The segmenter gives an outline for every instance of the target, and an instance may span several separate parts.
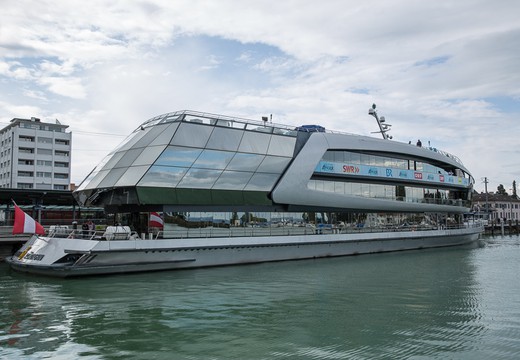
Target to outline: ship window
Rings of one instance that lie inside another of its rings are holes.
[[[77,189],[78,190],[82,190],[86,188],[94,177],[99,173],[95,171],[92,171],[83,181]],[[91,188],[90,186],[89,188]]]
[[[181,167],[190,167],[200,154],[203,151],[199,149],[194,149],[182,147],[169,146],[161,155],[157,160],[155,165],[176,166]]]
[[[160,128],[161,132],[157,136],[150,144],[150,146],[161,145],[165,145],[169,144],[179,124],[180,123],[176,122],[174,123],[170,123],[163,125],[156,125],[156,127]]]
[[[99,171],[96,175],[94,175],[89,183],[85,185],[84,189],[91,189],[97,187],[99,183],[103,180],[106,175],[108,174],[109,170],[101,170],[103,171]]]
[[[182,123],[179,127],[171,142],[172,145],[187,146],[193,147],[204,148],[209,138],[214,127],[201,125],[198,124]]]
[[[188,188],[205,188],[207,189],[211,188],[218,178],[222,171],[218,170],[202,169],[197,169],[191,168],[179,183],[177,187]]]
[[[129,149],[138,141],[145,135],[145,131],[137,130],[130,135],[120,144],[116,150],[119,151],[127,150]]]
[[[245,190],[265,190],[270,191],[279,177],[275,174],[271,174],[255,173],[245,188]]]
[[[114,186],[114,185],[119,179],[127,169],[128,168],[116,168],[118,169],[114,169],[110,170],[103,180],[99,183],[98,187],[109,187]]]
[[[116,183],[115,186],[135,186],[136,184],[139,180],[149,168],[149,164],[145,166],[136,166],[128,168],[128,169],[121,177]]]
[[[334,151],[333,154],[333,161],[338,162],[344,162],[345,160],[345,152],[341,151]]]
[[[266,156],[264,160],[258,168],[257,171],[258,172],[280,173],[285,169],[288,164],[290,160],[290,158],[270,156]]]
[[[250,171],[255,171],[265,157],[264,155],[251,154],[245,153],[237,153],[228,165],[227,170]]]
[[[132,165],[133,166],[147,165],[151,165],[157,158],[162,151],[164,150],[165,146],[166,145],[163,145],[159,146],[152,146],[145,148],[142,152],[137,158]]]
[[[266,154],[270,139],[270,135],[266,134],[251,132],[245,132],[238,150],[241,152],[255,153],[262,154]]]
[[[139,183],[138,186],[147,186],[170,187],[175,187],[182,178],[188,169],[187,168],[177,167],[161,166],[153,165],[150,169]]]
[[[121,158],[124,154],[124,152],[122,152],[112,153],[114,152],[110,153],[106,156],[103,159],[96,167],[96,169],[101,170],[106,170],[112,168],[114,164],[116,164]]]
[[[196,168],[221,169],[225,169],[227,165],[231,160],[234,154],[232,152],[209,150],[204,150],[192,166]]]
[[[360,183],[352,183],[351,186],[352,184],[351,190],[351,194],[357,196],[361,196],[362,192],[361,185]]]
[[[143,147],[138,149],[131,149],[127,151],[114,167],[115,168],[127,167],[131,165],[134,161],[141,153],[143,151]]]
[[[281,136],[273,135],[270,142],[268,152],[269,155],[288,156],[292,156],[294,152],[295,142],[296,144],[296,138]]]
[[[351,153],[350,159],[350,163],[353,164],[361,164],[361,154],[357,153]]]
[[[136,148],[143,147],[147,146],[163,132],[165,127],[156,125],[155,126],[149,127],[144,128],[144,130],[138,130],[144,132],[144,135],[131,147]]]
[[[253,174],[254,173],[248,172],[224,171],[214,185],[212,189],[223,189],[240,190],[244,189],[244,188],[249,181]]]
[[[213,132],[208,142],[207,147],[208,148],[216,149],[221,150],[236,151],[240,143],[243,133],[243,131],[231,129],[232,128],[224,128],[216,127]]]
[[[335,188],[334,186],[334,182],[330,181],[323,181],[323,191],[330,192],[334,192]]]

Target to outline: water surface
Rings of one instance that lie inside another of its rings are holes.
[[[0,264],[0,358],[20,359],[321,359],[516,359],[520,353],[520,284],[517,277],[520,270],[520,236],[485,237],[479,246],[451,248],[346,257],[128,275],[107,276],[65,280],[31,276],[13,272],[4,264]]]

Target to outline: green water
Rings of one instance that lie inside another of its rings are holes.
[[[0,265],[0,359],[347,359],[516,359],[520,357],[520,236],[484,237],[479,246],[251,265],[65,280],[30,276],[13,272],[4,264]]]

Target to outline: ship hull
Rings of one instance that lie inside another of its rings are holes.
[[[476,227],[450,230],[378,232],[297,236],[286,237],[177,239],[143,240],[127,240],[115,241],[51,238],[33,238],[16,255],[6,259],[13,269],[22,272],[59,277],[68,277],[169,270],[257,263],[378,253],[466,245],[477,241],[482,229]],[[67,256],[71,258],[69,262],[57,261]]]

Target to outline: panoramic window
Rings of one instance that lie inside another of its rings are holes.
[[[235,130],[231,128],[226,128],[216,127],[212,133],[207,145],[207,148],[221,150],[235,151],[237,150],[243,135],[243,131],[239,130]]]
[[[173,146],[168,146],[155,163],[155,165],[173,166],[182,167],[190,167],[193,163],[198,157],[202,151],[201,149],[196,149],[183,147]]]
[[[226,168],[226,167],[233,157],[234,153],[226,151],[208,150],[204,150],[200,155],[193,165],[194,168],[199,168],[218,169],[222,170]]]
[[[138,186],[147,186],[170,187],[175,187],[189,169],[178,167],[165,166],[153,165],[148,171],[139,183]]]
[[[179,127],[173,138],[171,142],[172,145],[193,147],[204,148],[214,128],[213,126],[207,126],[196,124],[182,123]]]

